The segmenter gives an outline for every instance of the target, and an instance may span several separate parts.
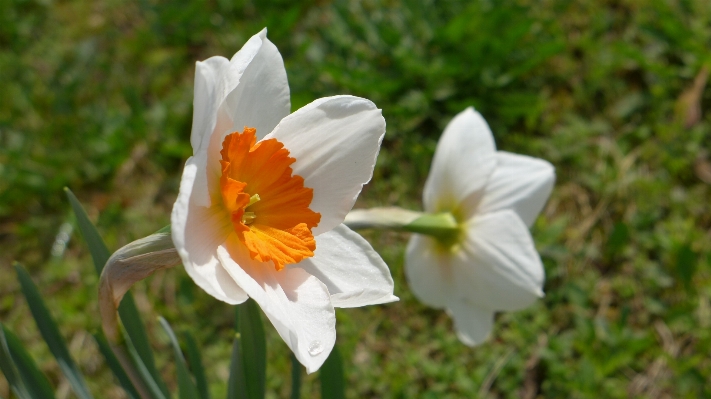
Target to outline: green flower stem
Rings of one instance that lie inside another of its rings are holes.
[[[436,214],[424,214],[417,219],[403,227],[404,230],[416,233],[428,235],[432,236],[443,243],[450,243],[456,240],[459,235],[460,229],[459,225],[454,217],[451,213],[440,213]]]
[[[424,213],[404,209],[396,207],[378,207],[367,209],[355,209],[348,213],[343,223],[353,229],[375,229],[398,230],[403,230],[404,226],[418,219]]]
[[[301,379],[302,379],[301,373],[302,373],[301,367],[302,367],[295,355],[292,352],[291,356],[292,378],[291,399],[300,399],[301,387],[302,383]]]
[[[406,231],[433,236],[440,241],[445,242],[450,242],[456,239],[460,231],[459,225],[454,217],[451,213],[443,213],[431,214],[407,210],[396,207],[377,207],[379,208],[361,209],[352,210],[346,217],[344,223],[349,227],[353,229],[377,229]]]

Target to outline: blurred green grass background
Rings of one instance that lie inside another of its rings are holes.
[[[391,267],[401,301],[390,305],[338,311],[338,339],[346,364],[349,397],[390,398],[692,398],[711,397],[711,231],[709,150],[711,146],[711,92],[703,90],[711,56],[711,4],[706,0],[536,0],[504,1],[465,0],[263,1],[192,0],[178,3],[153,1],[5,0],[0,6],[0,319],[25,341],[64,399],[72,394],[35,328],[10,266],[12,259],[25,263],[42,291],[94,393],[105,398],[122,398],[88,333],[99,328],[95,279],[88,251],[75,230],[64,252],[60,235],[74,222],[61,188],[69,185],[84,203],[112,250],[167,225],[183,165],[189,154],[194,62],[217,54],[229,57],[264,26],[284,57],[291,89],[293,110],[325,95],[352,94],[369,98],[382,108],[388,127],[374,176],[356,206],[397,205],[419,210],[421,191],[438,137],[451,116],[473,104],[490,123],[500,149],[545,158],[556,166],[558,181],[552,197],[532,231],[546,267],[546,297],[527,310],[499,315],[491,342],[473,349],[458,343],[446,314],[420,305],[407,288],[402,266],[405,233],[364,233]],[[177,330],[191,328],[202,343],[215,395],[223,396],[228,367],[233,312],[198,289],[180,267],[146,280],[132,290],[146,319],[165,377],[175,383],[167,342],[154,317],[162,313]],[[288,349],[268,325],[268,398],[287,397],[290,379]],[[318,397],[318,381],[311,375],[304,380],[303,398]],[[0,397],[10,397],[6,382],[0,377]]]

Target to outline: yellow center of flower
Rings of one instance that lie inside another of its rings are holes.
[[[222,145],[221,156],[222,173],[220,183],[223,202],[226,209],[230,214],[233,227],[239,239],[249,251],[251,258],[262,262],[273,261],[276,270],[280,270],[287,264],[297,263],[303,259],[313,256],[316,244],[311,230],[320,222],[321,215],[308,208],[313,198],[313,189],[304,187],[304,180],[301,176],[293,175],[290,165],[296,161],[276,138],[256,142],[256,129],[245,127],[243,132],[234,132],[225,138]]]

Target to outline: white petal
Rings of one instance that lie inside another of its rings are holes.
[[[214,105],[199,113],[200,122],[194,121],[192,139],[195,156],[207,151],[206,166],[206,179],[200,179],[196,184],[202,187],[201,191],[213,190],[219,179],[221,172],[219,160],[223,141],[227,134],[243,130],[245,126],[256,128],[258,137],[263,137],[273,130],[276,126],[290,111],[290,96],[287,78],[282,58],[276,47],[266,37],[266,29],[253,36],[228,62],[209,59],[202,65],[198,65],[202,76],[217,76],[213,91]],[[210,93],[202,86],[211,87],[209,83],[201,83],[199,88],[196,79],[196,102],[198,93]],[[210,197],[200,197],[198,203],[207,206],[211,204]],[[202,115],[209,111],[211,119],[204,121]],[[194,129],[198,126],[210,126],[198,132]],[[210,81],[205,77],[204,82]]]
[[[308,374],[316,371],[324,362],[334,346],[336,337],[335,322],[335,310],[331,304],[328,289],[319,279],[298,268],[285,268],[277,272],[271,262],[264,263],[253,261],[234,234],[218,251],[218,256],[228,272],[247,293],[253,299],[257,302],[274,326],[279,334],[302,364],[306,367]]]
[[[397,301],[397,297],[393,295],[394,284],[388,267],[367,241],[358,234],[342,224],[334,229],[316,237],[316,248],[315,255],[289,267],[303,269],[323,282],[328,288],[333,306],[344,308],[357,307]]]
[[[423,197],[425,210],[432,213],[456,210],[461,206],[466,211],[474,208],[480,199],[486,183],[496,164],[495,147],[493,136],[487,124],[480,114],[469,107],[454,117],[445,130],[437,145],[431,169],[424,187]]]
[[[479,308],[466,301],[455,301],[448,309],[448,313],[453,317],[455,330],[460,341],[466,345],[473,346],[483,343],[489,336],[493,326],[494,311]]]
[[[417,234],[413,234],[409,241],[405,255],[405,271],[409,287],[418,299],[429,306],[437,308],[445,308],[455,297],[455,281],[456,277],[453,273],[453,269],[451,257],[434,239],[428,236]]]
[[[195,79],[194,86],[193,117],[191,139],[191,144],[193,148],[193,152],[196,153],[200,147],[204,137],[209,137],[213,130],[218,109],[224,98],[221,98],[217,95],[222,73],[229,63],[229,60],[220,56],[214,56],[204,61],[196,63]]]
[[[194,154],[206,150],[215,129],[218,111],[229,94],[233,92],[238,86],[246,69],[259,52],[263,42],[263,36],[267,33],[263,30],[259,34],[252,36],[238,52],[229,61],[222,57],[212,57],[205,61],[196,63],[196,78],[195,82],[193,130],[191,136],[191,143],[193,147]]]
[[[226,106],[233,123],[232,131],[242,131],[245,126],[256,128],[258,141],[272,131],[284,117],[290,114],[290,92],[286,72],[282,58],[276,46],[266,38],[266,28],[258,34],[262,41],[259,50],[249,63],[241,78],[238,86],[226,98]]]
[[[496,155],[498,160],[496,168],[492,174],[484,191],[483,197],[476,211],[478,213],[487,213],[505,209],[513,209],[527,225],[531,226],[545,204],[552,190],[555,179],[555,172],[553,166],[548,162],[541,159],[499,151]]]
[[[217,258],[217,247],[224,242],[231,229],[230,215],[225,215],[219,207],[209,208],[196,205],[193,196],[193,191],[196,174],[200,171],[204,172],[196,163],[196,158],[191,156],[186,163],[181,181],[179,194],[172,211],[171,220],[171,233],[174,244],[183,262],[184,268],[197,285],[215,298],[231,304],[238,304],[243,302],[248,298],[246,294],[225,271]]]
[[[223,57],[212,57],[205,61],[196,63],[196,71],[193,108],[193,123],[191,137],[191,143],[194,155],[204,170],[194,183],[196,191],[195,198],[196,204],[203,206],[211,206],[211,200],[209,190],[214,188],[215,183],[219,178],[220,171],[219,160],[219,151],[224,136],[232,131],[233,121],[225,101],[228,95],[236,90],[244,73],[261,48],[265,30],[249,39],[242,48],[229,61]]]
[[[456,277],[457,295],[479,308],[493,311],[504,310],[516,310],[528,306],[543,295],[542,288],[544,277],[543,267],[529,231],[521,219],[512,210],[505,210],[476,217],[467,222],[466,236],[453,259],[453,272]]]
[[[296,160],[293,166],[293,173],[304,177],[306,186],[314,189],[314,197],[310,208],[321,214],[321,222],[312,232],[316,235],[331,230],[341,223],[353,205],[364,184],[368,182],[372,176],[374,165],[385,130],[385,123],[380,110],[369,100],[351,96],[336,96],[316,100],[283,119],[279,125],[266,138],[275,138],[282,142]]]

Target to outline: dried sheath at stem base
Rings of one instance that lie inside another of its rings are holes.
[[[113,343],[118,342],[119,335],[117,309],[124,295],[133,284],[151,275],[157,271],[173,267],[182,263],[173,245],[170,233],[157,233],[135,241],[123,247],[114,253],[107,262],[100,277],[99,292],[99,304],[102,320],[102,327],[108,340]]]

